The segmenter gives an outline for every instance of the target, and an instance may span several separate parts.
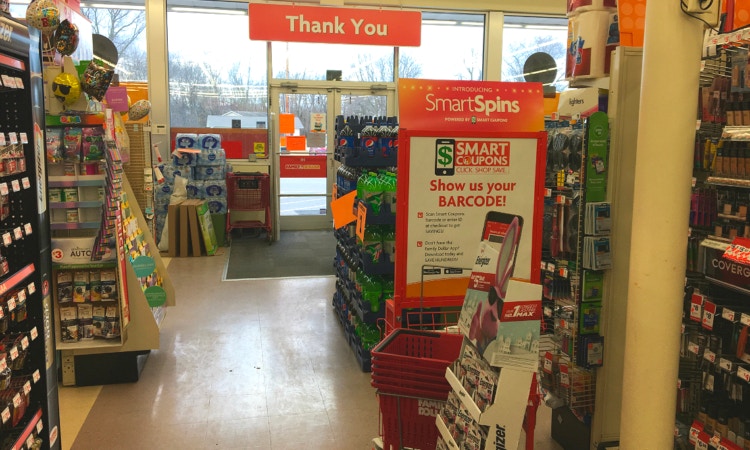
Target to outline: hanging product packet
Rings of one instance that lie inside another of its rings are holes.
[[[750,238],[735,237],[731,244],[726,250],[723,255],[723,258],[745,265],[750,265]]]
[[[72,162],[80,162],[81,158],[82,141],[83,137],[81,128],[71,127],[64,128],[63,140],[64,160]]]
[[[58,163],[62,161],[64,157],[62,149],[62,136],[63,130],[58,128],[52,128],[46,130],[46,150],[47,162],[52,163]]]
[[[499,378],[498,373],[486,363],[480,366],[478,385],[473,397],[475,403],[481,411],[485,411],[492,402]]]

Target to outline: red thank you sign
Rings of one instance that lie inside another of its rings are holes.
[[[249,35],[251,40],[293,42],[334,43],[394,46],[421,46],[421,13],[417,11],[341,8],[309,6],[249,3]]]

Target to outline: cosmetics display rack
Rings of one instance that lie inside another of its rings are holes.
[[[45,174],[42,93],[40,46],[40,34],[2,14],[0,21],[3,37],[0,41],[0,102],[3,106],[0,123],[0,255],[0,449],[60,448],[57,378],[50,295],[50,255],[49,217]]]
[[[747,257],[750,228],[747,211],[750,206],[750,150],[747,145],[750,128],[750,62],[747,47],[731,40],[746,34],[746,30],[724,35],[709,37],[701,76],[699,120],[700,126],[696,133],[694,174],[691,204],[687,267],[679,373],[676,433],[676,445],[709,448],[748,449],[750,445],[750,348],[747,344],[750,327],[750,261]]]
[[[592,117],[572,125],[566,121],[547,121],[548,140],[546,191],[542,250],[543,317],[542,334],[548,336],[548,345],[540,346],[540,370],[542,387],[554,396],[556,406],[564,405],[584,424],[589,425],[593,414],[596,392],[596,373],[594,369],[602,364],[603,339],[599,334],[602,300],[603,270],[609,267],[608,234],[610,226],[609,207],[601,192],[593,194],[587,175],[597,170],[597,163],[606,164],[606,155],[595,155],[590,149],[592,121],[602,120],[606,131],[607,120],[605,115]],[[603,248],[594,251],[598,259],[592,260],[588,240],[601,244]],[[586,445],[587,439],[572,446]],[[553,423],[553,438],[557,432]],[[565,443],[558,435],[558,442]]]
[[[339,144],[335,153],[338,164],[334,195],[338,198],[355,191],[354,212],[358,219],[336,230],[337,245],[334,263],[337,280],[332,302],[344,329],[346,337],[352,348],[363,371],[370,371],[371,360],[370,349],[380,341],[381,333],[377,323],[383,319],[386,299],[391,298],[393,291],[395,232],[396,159],[397,127],[395,118],[349,117],[338,116],[336,120],[336,140]]]

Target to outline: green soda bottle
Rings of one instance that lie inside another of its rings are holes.
[[[362,276],[360,283],[362,288],[361,292],[363,303],[370,305],[370,311],[377,313],[380,309],[380,303],[382,295],[382,286],[380,278],[376,276],[370,276],[361,271]]]
[[[365,227],[364,240],[361,245],[363,250],[363,257],[373,263],[377,263],[380,261],[383,254],[383,238],[380,226],[372,225]]]
[[[356,190],[358,199],[364,201],[365,197],[365,185],[369,182],[370,172],[363,172],[357,180]]]
[[[370,208],[374,214],[379,215],[380,213],[381,207],[383,200],[383,191],[380,180],[376,174],[372,172],[370,172],[365,180],[362,193],[363,197],[361,198]]]
[[[382,295],[384,300],[393,299],[395,287],[394,289],[394,279],[391,277],[382,277]]]
[[[381,233],[383,244],[383,250],[384,254],[388,257],[390,262],[395,262],[395,255],[396,247],[395,249],[396,239],[395,226],[384,226]]]
[[[383,172],[381,183],[383,190],[383,204],[389,205],[391,214],[396,215],[396,175],[392,172]]]

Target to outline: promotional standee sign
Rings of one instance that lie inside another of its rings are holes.
[[[541,233],[546,136],[543,131],[543,99],[541,83],[466,82],[404,79],[399,82],[399,114],[401,129],[398,182],[397,243],[400,252],[396,262],[396,302],[435,304],[461,304],[466,293],[470,275],[477,260],[478,243],[485,241],[500,245],[512,229],[512,257],[506,271],[508,276],[538,282],[540,273]]]

